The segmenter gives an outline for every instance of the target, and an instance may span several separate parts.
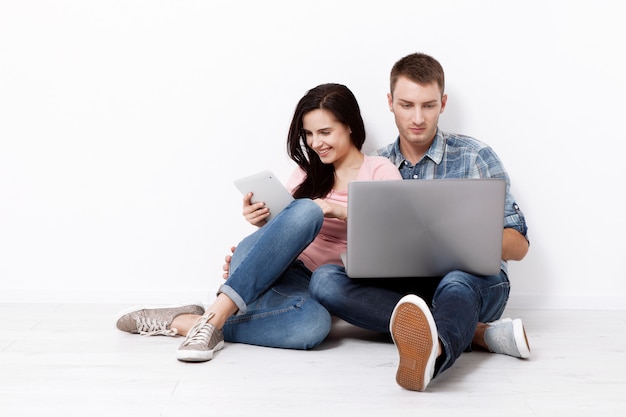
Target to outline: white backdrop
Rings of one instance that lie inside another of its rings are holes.
[[[284,181],[294,167],[285,154],[286,133],[296,101],[312,86],[326,82],[346,83],[358,97],[368,130],[367,152],[395,139],[396,129],[386,104],[389,69],[398,58],[418,50],[433,55],[443,64],[447,77],[448,108],[440,120],[443,129],[471,135],[491,144],[504,161],[512,180],[514,193],[530,224],[531,250],[524,261],[511,263],[511,307],[584,308],[626,308],[626,273],[620,260],[626,252],[623,198],[624,107],[626,63],[624,51],[626,3],[619,1],[448,1],[427,2],[388,0],[384,2],[317,0],[310,5],[278,1],[166,1],[0,0],[0,302],[134,302],[208,301],[221,281],[221,265],[229,247],[251,230],[241,216],[241,198],[231,182],[234,178],[270,167]]]

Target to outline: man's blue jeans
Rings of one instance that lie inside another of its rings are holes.
[[[499,319],[505,308],[510,289],[509,281],[505,272],[492,276],[476,276],[460,271],[454,271],[441,278],[363,279],[352,279],[347,276],[344,268],[336,265],[325,265],[318,268],[312,275],[310,285],[311,296],[325,307],[331,314],[359,327],[375,331],[389,333],[389,324],[394,307],[403,296],[410,293],[418,295],[430,305],[444,352],[437,362],[436,375],[449,368],[460,355],[471,347],[472,338],[478,322],[489,322]]]
[[[310,296],[309,283],[311,272],[297,258],[318,234],[324,219],[322,209],[310,199],[297,199],[265,225],[244,239],[238,244],[231,263],[229,277],[219,290],[233,300],[239,309],[237,314],[228,319],[223,329],[226,341],[273,347],[300,349],[310,349],[322,342],[329,333],[331,326],[331,317],[327,310]]]

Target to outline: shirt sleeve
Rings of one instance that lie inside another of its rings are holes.
[[[501,161],[495,152],[491,148],[487,147],[480,151],[477,160],[476,166],[480,174],[479,176],[485,178],[500,178],[505,179],[506,183],[505,209],[504,212],[504,228],[512,228],[518,231],[528,239],[527,233],[528,229],[525,217],[510,190],[510,179]]]

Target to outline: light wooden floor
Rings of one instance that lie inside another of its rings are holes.
[[[115,313],[126,305],[42,304],[0,304],[0,373],[0,416],[116,416],[149,417],[172,416],[341,416],[509,416],[623,416],[626,410],[626,311],[589,311],[527,310],[507,311],[506,315],[523,317],[531,344],[533,358],[525,361],[505,356],[479,352],[465,353],[448,372],[435,379],[424,394],[402,390],[394,381],[398,355],[394,346],[375,335],[338,322],[327,342],[314,351],[294,351],[229,344],[211,362],[196,364],[177,362],[174,352],[182,338],[144,337],[119,332],[114,326]]]

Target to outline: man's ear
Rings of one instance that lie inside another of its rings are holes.
[[[391,93],[388,93],[387,96],[389,109],[392,113],[393,111],[393,98]]]
[[[447,94],[445,94],[442,96],[441,103],[442,103],[441,105],[440,114],[443,113],[447,102]]]

